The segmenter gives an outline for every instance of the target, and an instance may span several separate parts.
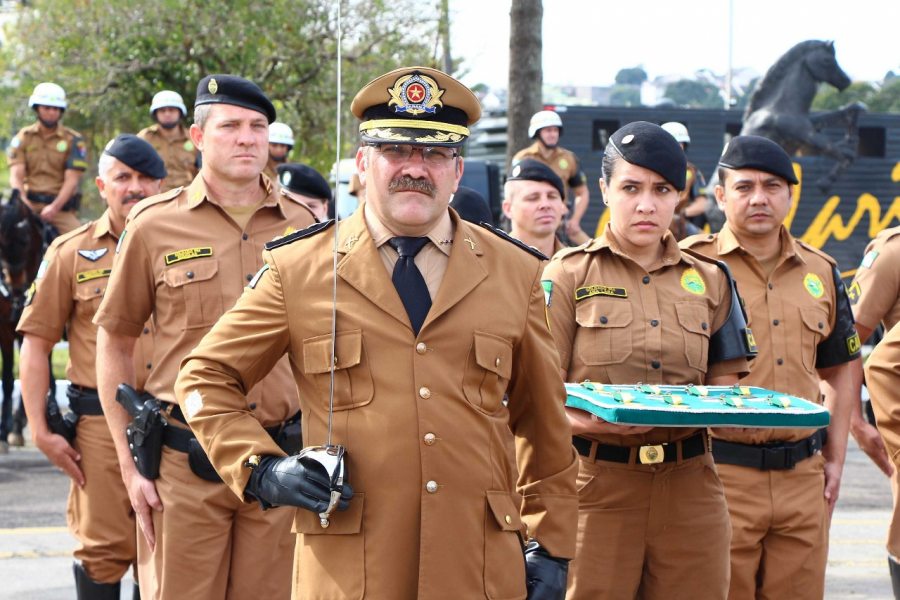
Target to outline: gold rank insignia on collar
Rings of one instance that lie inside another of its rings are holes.
[[[590,285],[576,289],[575,294],[575,301],[577,302],[595,296],[605,296],[619,298],[627,298],[628,296],[626,289],[621,287],[615,287],[603,285]]]
[[[471,239],[467,237],[468,238],[464,238],[464,242],[468,243],[470,247],[470,249],[474,251],[475,247],[475,242]]]
[[[76,273],[76,283],[82,283],[96,279],[109,277],[112,270],[111,268],[107,268],[103,269],[95,269]]]
[[[416,115],[425,113],[434,114],[438,107],[442,107],[443,103],[440,99],[445,90],[441,89],[435,80],[419,72],[414,72],[413,74],[403,76],[397,79],[392,87],[388,89],[391,98],[388,103],[388,107],[394,107],[395,112]]]
[[[165,261],[166,265],[171,265],[182,261],[212,256],[213,255],[213,251],[211,247],[199,247],[175,251],[165,255]]]

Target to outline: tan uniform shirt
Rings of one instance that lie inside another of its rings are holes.
[[[111,232],[108,212],[104,212],[99,219],[56,238],[47,251],[17,329],[20,334],[30,334],[55,342],[67,331],[69,344],[69,362],[67,366],[67,377],[74,384],[89,388],[97,388],[95,364],[97,327],[92,322],[108,283],[118,238]],[[142,390],[152,365],[153,338],[149,322],[142,330],[135,352],[134,360],[137,388]]]
[[[891,328],[869,356],[865,364],[865,379],[872,398],[883,400],[875,402],[878,430],[884,440],[889,456],[896,467],[900,461],[900,402],[890,400],[897,397],[897,390],[900,385],[900,327],[896,326]]]
[[[188,186],[199,172],[197,164],[199,153],[190,139],[187,128],[180,124],[172,130],[166,130],[157,123],[140,131],[137,135],[151,144],[162,158],[166,168],[167,174],[162,187],[163,192],[182,186]]]
[[[542,279],[553,284],[547,301],[551,328],[568,381],[577,382],[585,380],[613,384],[702,384],[710,377],[729,374],[743,374],[749,370],[746,359],[709,363],[709,338],[726,321],[731,305],[731,290],[725,273],[715,264],[682,252],[669,232],[663,238],[664,250],[661,260],[647,271],[624,253],[609,226],[603,235],[588,244],[559,252],[547,265]],[[630,446],[676,441],[692,434],[697,428],[660,428],[638,435],[597,434],[585,436],[607,444]]]
[[[758,354],[751,364],[751,373],[740,381],[746,385],[759,386],[822,403],[816,366],[818,344],[829,337],[835,324],[836,296],[833,273],[834,261],[828,255],[796,239],[783,227],[781,234],[781,255],[772,273],[768,275],[756,259],[742,248],[727,223],[718,234],[703,234],[690,237],[682,242],[682,246],[711,257],[727,262],[737,283],[758,348]],[[752,429],[737,433],[733,430],[713,430],[714,436],[741,443],[756,444],[777,441],[798,441],[812,434],[813,429]]]
[[[95,318],[95,323],[115,333],[136,337],[141,334],[144,324],[152,315],[156,328],[154,367],[147,383],[146,390],[163,401],[175,402],[173,388],[181,361],[225,311],[233,305],[249,281],[262,265],[262,251],[266,242],[285,233],[289,228],[302,229],[315,221],[306,206],[273,193],[265,178],[267,197],[242,231],[208,195],[202,176],[198,176],[188,188],[174,190],[145,200],[132,210],[120,243],[108,289]],[[272,426],[292,416],[297,410],[296,392],[286,362],[282,361],[275,369],[247,394],[244,409],[265,426]]]
[[[298,597],[333,598],[525,598],[524,571],[519,536],[524,518],[532,535],[554,556],[571,557],[574,551],[577,503],[574,482],[577,464],[563,408],[564,396],[559,365],[545,320],[540,261],[495,234],[451,215],[454,230],[446,270],[420,333],[416,337],[361,209],[340,224],[337,301],[334,442],[346,445],[354,496],[347,511],[334,514],[328,529],[321,528],[317,514],[298,509],[294,527],[302,536],[298,543],[295,588]],[[241,466],[251,454],[279,454],[278,449],[242,417],[244,401],[241,391],[257,382],[286,351],[300,392],[305,441],[324,442],[327,427],[332,301],[333,227],[266,252],[268,268],[185,361],[176,387],[180,402],[197,407],[190,424],[220,472],[227,473],[235,491],[241,492],[250,472]],[[388,541],[389,552],[370,551],[371,544]],[[228,441],[216,433],[228,427]]]
[[[21,129],[11,141],[7,151],[9,166],[25,164],[24,186],[26,192],[56,195],[63,185],[65,171],[71,169],[81,171],[87,170],[86,148],[81,135],[77,132],[60,124],[52,131],[46,134],[41,132],[39,122]]]
[[[518,152],[511,161],[513,165],[526,158],[537,160],[549,166],[562,180],[565,186],[566,197],[572,188],[576,188],[586,184],[586,178],[579,166],[578,160],[574,153],[559,146],[549,151],[549,158],[540,152],[544,148],[540,141],[535,141],[532,145]]]
[[[264,175],[274,182],[278,182],[277,167],[281,164],[285,164],[282,162],[278,162],[270,158],[269,159],[266,166],[263,171]]]
[[[900,320],[900,226],[881,231],[876,238],[870,242],[852,284],[848,289],[848,293],[856,321],[873,331],[882,321],[887,332]]]

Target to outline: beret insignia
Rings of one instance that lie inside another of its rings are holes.
[[[210,94],[216,94],[216,93],[218,89],[218,85],[214,77],[209,81],[208,86],[208,90]]]

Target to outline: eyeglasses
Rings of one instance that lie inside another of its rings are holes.
[[[451,148],[436,146],[415,146],[407,144],[368,144],[374,148],[387,160],[392,163],[399,163],[407,161],[411,158],[414,152],[420,153],[424,161],[429,164],[435,166],[445,166],[459,156],[459,152]]]

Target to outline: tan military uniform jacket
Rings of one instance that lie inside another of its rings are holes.
[[[86,148],[81,135],[77,132],[60,124],[53,131],[46,135],[42,135],[39,122],[21,129],[11,141],[7,151],[8,165],[25,164],[25,192],[56,195],[62,187],[65,171],[71,169],[81,171],[87,170]]]
[[[608,225],[603,235],[584,245],[558,252],[545,268],[543,280],[550,283],[547,300],[549,320],[563,368],[569,382],[590,381],[614,384],[704,384],[709,377],[730,374],[743,374],[749,370],[746,359],[709,363],[709,338],[726,321],[731,305],[731,291],[725,273],[713,263],[682,252],[669,232],[663,237],[664,251],[661,261],[646,271],[624,253]],[[607,444],[630,446],[676,441],[695,433],[696,428],[657,428],[640,435],[597,434],[584,436]]]
[[[543,146],[539,141],[535,141],[532,145],[518,152],[511,161],[513,165],[526,158],[537,160],[548,165],[562,180],[565,186],[566,197],[572,188],[576,188],[586,184],[586,178],[579,166],[578,160],[574,153],[559,146],[551,150],[547,159],[541,152]]]
[[[865,374],[866,384],[873,398],[885,400],[875,403],[878,428],[887,448],[888,454],[896,467],[900,461],[900,402],[889,400],[897,397],[897,391],[900,386],[900,327],[896,326],[891,328],[869,356],[865,364]]]
[[[266,166],[263,171],[264,175],[274,182],[278,182],[277,171],[277,167],[281,164],[285,164],[277,162],[270,158],[268,161]]]
[[[164,134],[165,130],[157,123],[140,131],[137,136],[147,141],[156,149],[165,164],[167,175],[163,183],[162,191],[164,192],[177,187],[189,185],[198,173],[197,161],[199,153],[190,139],[187,128],[180,124],[172,130],[171,140]]]
[[[900,226],[881,231],[867,247],[863,258],[848,292],[856,321],[873,331],[882,321],[886,330],[890,330],[900,319]]]
[[[95,323],[115,333],[136,337],[141,334],[144,324],[152,315],[156,328],[154,366],[146,386],[148,392],[167,402],[175,402],[173,389],[181,360],[200,340],[221,315],[233,305],[262,263],[262,250],[266,242],[291,230],[304,228],[315,220],[304,205],[274,194],[265,178],[259,179],[267,188],[267,196],[243,231],[208,197],[202,176],[198,176],[188,188],[179,188],[143,201],[132,210],[121,239],[108,289],[95,318]],[[264,426],[273,426],[297,412],[296,391],[286,362],[282,360],[261,383],[250,390],[242,406],[246,414]]]
[[[69,345],[69,362],[67,366],[67,377],[75,385],[97,389],[95,366],[97,326],[91,323],[108,283],[118,238],[111,231],[108,211],[98,219],[55,239],[48,249],[29,295],[28,303],[17,326],[19,334],[31,334],[50,341],[58,341],[67,330]],[[138,389],[142,389],[152,366],[153,338],[149,322],[143,328],[135,349],[134,362]]]
[[[750,374],[742,379],[741,384],[763,387],[798,396],[822,404],[816,367],[818,344],[829,337],[835,324],[836,296],[833,273],[834,260],[826,254],[796,239],[783,227],[781,233],[781,256],[771,275],[767,275],[756,259],[741,247],[727,223],[718,234],[700,234],[686,239],[680,245],[708,256],[727,262],[737,283],[758,348],[758,356],[752,361]],[[755,444],[777,441],[798,441],[812,434],[813,429],[753,429],[737,433],[733,430],[713,430],[714,436],[742,443]]]
[[[316,514],[299,509],[294,524],[299,534],[295,588],[298,598],[525,598],[524,569],[519,535],[524,533],[523,521],[553,556],[573,557],[577,503],[574,484],[577,464],[563,407],[565,396],[553,343],[545,321],[540,261],[494,234],[451,215],[455,229],[445,276],[418,337],[414,335],[405,311],[366,225],[362,209],[340,224],[337,302],[334,443],[346,445],[353,496],[348,511],[334,514],[329,528],[322,529]],[[312,444],[326,441],[331,337],[333,227],[266,252],[268,268],[185,361],[176,387],[180,402],[197,407],[190,425],[236,493],[241,494],[250,472],[241,465],[253,454],[281,454],[248,420],[242,392],[263,377],[282,354],[288,353],[300,393],[305,441]]]

